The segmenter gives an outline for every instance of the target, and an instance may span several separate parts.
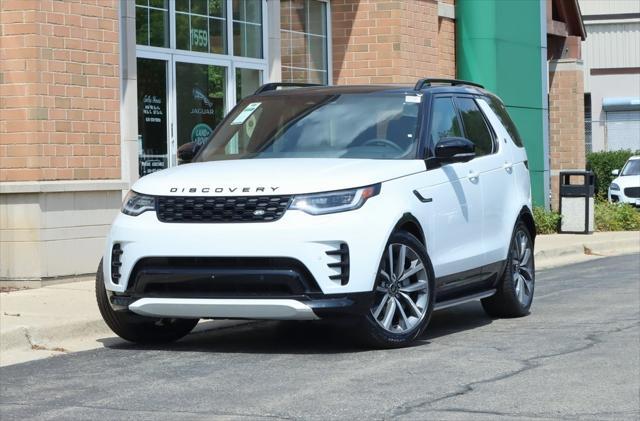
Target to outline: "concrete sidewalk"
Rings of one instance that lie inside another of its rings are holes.
[[[54,285],[36,289],[0,293],[0,366],[3,366],[64,353],[86,350],[123,342],[110,331],[101,318],[96,305],[93,279],[85,278],[70,283]],[[535,254],[537,270],[615,255],[640,252],[640,231],[629,232],[597,233],[590,235],[542,235],[537,237]],[[199,331],[223,328],[247,322],[235,321],[206,321],[199,324],[195,330]]]

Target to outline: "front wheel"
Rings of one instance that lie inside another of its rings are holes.
[[[112,331],[120,337],[128,341],[145,344],[154,343],[165,343],[175,341],[188,334],[198,323],[198,319],[151,318],[138,315],[128,311],[120,312],[114,311],[109,302],[109,298],[105,287],[102,268],[103,264],[101,260],[96,276],[96,297],[98,306],[101,314],[105,322]]]
[[[433,308],[435,296],[434,283],[429,258],[423,245],[412,234],[401,231],[392,234],[386,246],[378,271],[375,284],[373,304],[362,320],[363,327],[361,331],[368,343],[376,347],[389,348],[406,346],[420,336],[428,324]]]
[[[534,249],[531,234],[524,223],[519,222],[514,229],[510,245],[506,268],[502,277],[498,283],[496,294],[492,296],[482,300],[482,305],[487,314],[496,317],[521,317],[528,314],[533,300],[535,281]]]

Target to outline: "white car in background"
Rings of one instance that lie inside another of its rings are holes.
[[[618,176],[612,182],[608,190],[608,198],[611,203],[627,203],[640,208],[640,155],[637,156],[632,156],[625,164],[621,170],[616,169],[612,171],[612,175]]]

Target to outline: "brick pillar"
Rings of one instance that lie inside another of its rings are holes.
[[[550,138],[549,142],[551,179],[552,205],[553,210],[558,208],[558,195],[559,171],[564,170],[584,170],[586,165],[584,129],[584,103],[583,70],[582,61],[574,59],[561,59],[550,61],[549,66],[549,117],[550,123],[549,128]]]
[[[0,0],[0,181],[91,180],[120,178],[119,75],[119,43],[118,0],[85,1],[35,0]]]
[[[332,0],[331,5],[332,16],[333,80],[335,84],[414,83],[421,77],[455,77],[455,21],[450,18],[438,16],[438,0],[417,0],[413,1],[397,0],[382,1],[376,0]],[[453,0],[448,0],[444,3],[453,4]]]

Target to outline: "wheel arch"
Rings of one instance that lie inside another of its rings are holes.
[[[526,226],[531,236],[532,241],[535,242],[535,238],[537,234],[534,217],[531,211],[528,206],[523,206],[518,217],[518,221],[522,221]]]
[[[414,236],[427,248],[426,239],[421,225],[416,217],[411,214],[412,213],[407,212],[400,218],[394,227],[392,231],[402,230],[408,232]]]

